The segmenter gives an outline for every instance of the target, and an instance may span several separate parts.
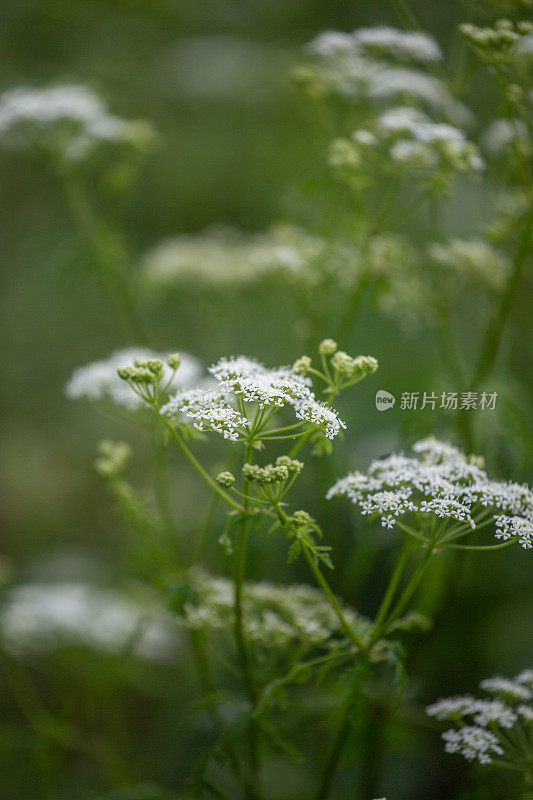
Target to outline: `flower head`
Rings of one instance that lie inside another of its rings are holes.
[[[141,146],[153,135],[146,123],[126,121],[109,113],[103,100],[84,85],[60,85],[42,89],[19,87],[5,92],[0,98],[0,137],[20,147],[38,147],[50,149],[70,160],[80,160],[86,157],[94,147],[103,143],[128,143]]]
[[[445,698],[427,707],[426,714],[439,720],[446,720],[454,722],[458,728],[446,731],[442,736],[446,752],[462,754],[467,760],[476,760],[483,765],[491,763],[493,756],[499,756],[505,764],[508,759],[516,765],[525,764],[530,757],[526,726],[533,722],[533,708],[525,702],[531,699],[532,691],[522,684],[528,682],[532,670],[527,670],[512,679],[497,677],[482,681],[479,687],[498,698],[480,699],[469,695]],[[513,729],[512,739],[518,743],[508,754],[510,738],[505,733]]]
[[[328,438],[334,438],[345,425],[334,409],[317,400],[310,388],[310,380],[288,367],[268,368],[259,362],[243,356],[231,358],[223,358],[209,370],[217,382],[216,388],[209,392],[198,391],[179,393],[165,406],[161,409],[162,413],[171,416],[180,411],[194,420],[193,424],[200,429],[208,429],[220,432],[227,438],[237,440],[251,422],[243,412],[244,404],[254,404],[258,409],[291,407],[297,419],[321,429]]]
[[[478,457],[467,457],[456,447],[429,437],[412,445],[415,457],[394,454],[373,462],[366,473],[354,472],[339,480],[328,492],[327,498],[344,494],[366,514],[381,515],[382,526],[391,527],[398,523],[403,528],[402,518],[408,515],[410,524],[426,532],[431,518],[442,520],[435,541],[442,545],[462,536],[482,522],[486,524],[492,516],[496,537],[505,541],[516,541],[526,549],[533,547],[533,493],[529,487],[511,482],[497,482],[489,479]],[[508,514],[496,514],[497,508]]]

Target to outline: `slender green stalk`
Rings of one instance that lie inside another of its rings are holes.
[[[252,799],[256,797],[255,791],[244,775],[235,745],[220,713],[217,706],[209,705],[209,711],[214,727],[218,731],[224,752],[225,752],[234,775],[241,785],[245,797]],[[211,674],[208,661],[205,654],[200,633],[196,631],[190,631],[190,641],[200,686],[204,695],[214,695],[216,690]]]
[[[173,518],[170,497],[168,477],[168,469],[166,449],[163,442],[158,439],[157,431],[154,431],[152,444],[153,456],[154,490],[158,512],[165,527],[165,533],[169,542],[169,546],[175,547],[179,544],[177,540],[175,523]]]
[[[410,552],[410,545],[409,541],[406,537],[402,544],[401,549],[382,601],[377,613],[374,623],[372,640],[374,640],[374,635],[380,630],[384,620],[392,602],[395,593],[406,566]]]
[[[340,760],[344,751],[352,728],[351,719],[351,713],[345,708],[339,728],[332,747],[327,759],[322,775],[320,785],[314,800],[326,800],[330,793]]]
[[[159,416],[187,459],[203,479],[217,495],[218,495],[236,511],[242,512],[243,508],[226,492],[215,481],[206,471],[198,461],[185,443],[168,420],[156,410]]]
[[[430,546],[419,563],[415,571],[400,596],[399,600],[386,620],[381,631],[376,631],[372,638],[377,635],[381,635],[382,632],[386,633],[391,624],[401,615],[418,586],[423,575],[427,568],[434,550]]]
[[[530,255],[533,235],[533,207],[525,222],[513,263],[511,273],[494,318],[487,329],[476,368],[473,377],[470,388],[473,390],[482,383],[491,372],[499,350],[505,326],[511,310],[525,263]]]
[[[250,655],[246,641],[243,611],[243,590],[246,573],[246,559],[247,543],[251,519],[248,496],[250,489],[250,484],[248,480],[243,480],[243,488],[244,500],[241,518],[235,544],[233,581],[234,579],[234,612],[235,616],[234,631],[237,650],[243,681],[250,701],[251,709],[249,720],[249,738],[248,742],[252,777],[256,787],[259,781],[259,762],[257,724],[254,713],[258,700],[258,694],[254,679]],[[252,460],[253,450],[252,444],[248,444],[246,449],[245,463],[249,464]]]
[[[356,719],[357,713],[362,711],[363,685],[365,678],[368,673],[368,660],[364,658],[359,661],[355,672],[354,681],[343,708],[341,723],[325,765],[315,800],[327,800],[330,794],[337,771]]]
[[[132,297],[128,273],[125,265],[126,255],[118,239],[98,217],[94,208],[88,199],[87,193],[78,176],[63,172],[62,176],[65,197],[75,229],[82,243],[90,254],[104,291],[112,303],[121,310],[139,344],[147,344],[148,338]]]
[[[365,644],[355,632],[346,620],[341,607],[322,572],[309,551],[308,547],[302,542],[302,551],[307,562],[316,579],[338,617],[342,629],[352,643],[357,647],[360,652],[366,652],[367,648]]]

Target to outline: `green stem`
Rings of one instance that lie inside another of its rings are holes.
[[[324,592],[326,596],[337,616],[344,632],[353,644],[363,653],[367,651],[367,647],[346,620],[341,607],[323,574],[319,567],[316,563],[305,543],[302,543],[302,550],[305,558],[318,583]]]
[[[120,308],[138,342],[146,345],[148,339],[131,294],[131,288],[125,263],[126,258],[124,250],[117,239],[98,216],[88,198],[86,189],[72,172],[67,173],[63,171],[61,175],[63,181],[64,193],[71,217],[79,238],[90,254],[102,285],[104,292],[114,304]]]
[[[371,641],[378,641],[374,638],[380,630],[393,599],[395,593],[409,557],[410,551],[409,540],[405,537],[401,549],[384,596],[375,618],[372,637]]]
[[[483,382],[490,373],[498,353],[503,333],[516,293],[524,265],[530,253],[533,231],[532,227],[533,215],[533,206],[525,222],[513,263],[512,270],[495,316],[487,329],[477,366],[475,370],[470,389],[473,390]]]
[[[245,797],[252,799],[257,797],[252,787],[242,772],[242,767],[233,741],[217,706],[210,704],[208,708],[214,727],[218,731],[222,746],[235,777],[241,783]],[[190,631],[190,641],[201,691],[206,695],[215,695],[216,689],[211,674],[208,661],[204,651],[201,634],[196,631]]]
[[[379,633],[381,636],[381,632],[386,633],[391,624],[401,615],[415,591],[426,569],[433,554],[433,548],[429,547],[403,591],[396,605],[384,624],[383,629]]]
[[[154,488],[157,507],[162,520],[165,526],[166,532],[173,545],[175,544],[173,536],[176,532],[171,506],[168,479],[168,467],[166,457],[166,450],[163,443],[159,439],[156,432],[154,432],[153,441]]]
[[[172,425],[156,408],[156,412],[165,425],[167,429],[178,445],[187,459],[203,479],[217,495],[218,495],[235,510],[242,513],[243,509],[230,495],[226,493],[206,471],[198,461]]]
[[[368,662],[366,658],[359,663],[355,673],[354,682],[343,708],[341,723],[325,765],[320,784],[315,800],[325,800],[329,797],[340,762],[353,727],[357,712],[361,710],[362,702],[357,706],[357,700],[361,701],[363,696],[362,688],[365,677],[368,671]]]
[[[251,711],[249,719],[249,737],[248,741],[251,771],[254,783],[258,785],[259,762],[257,724],[254,714],[258,699],[258,694],[253,676],[251,660],[245,636],[243,608],[243,591],[246,572],[246,557],[247,543],[251,519],[249,511],[249,501],[247,496],[250,489],[250,484],[249,480],[243,480],[243,494],[246,495],[243,506],[241,519],[235,545],[233,578],[234,582],[234,633],[243,682],[246,689],[251,707]],[[246,449],[245,463],[249,464],[252,460],[253,450],[252,444],[248,444]]]

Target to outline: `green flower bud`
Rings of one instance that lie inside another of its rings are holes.
[[[129,380],[131,379],[133,374],[134,368],[133,368],[129,366],[124,366],[126,367],[120,367],[116,370],[120,378],[124,380]]]
[[[286,455],[281,455],[276,460],[276,465],[286,467],[290,474],[299,474],[303,468],[303,463]]]
[[[263,468],[259,469],[256,479],[255,479],[260,486],[264,486],[282,482],[287,480],[289,476],[289,471],[286,466],[278,466],[268,465]]]
[[[332,339],[324,339],[320,344],[318,350],[319,354],[327,357],[332,356],[336,352],[337,348],[337,343]]]
[[[378,361],[374,357],[361,355],[353,360],[354,366],[355,369],[360,371],[364,375],[373,374],[378,368]]]
[[[155,382],[155,375],[148,368],[142,367],[132,368],[131,380],[137,383],[144,383],[146,384]]]
[[[354,360],[348,354],[343,351],[338,351],[331,357],[331,364],[334,370],[340,374],[351,377],[354,370]]]
[[[299,66],[292,71],[292,78],[295,84],[305,91],[312,100],[319,101],[325,98],[329,91],[326,83],[318,71],[312,67],[306,66]]]
[[[219,485],[226,488],[230,488],[235,482],[235,477],[232,473],[228,471],[223,472],[219,473],[216,479]]]
[[[173,354],[169,354],[167,358],[167,363],[169,367],[174,370],[178,369],[181,363],[181,357],[179,353],[175,353]]]
[[[151,359],[147,362],[147,366],[150,371],[155,375],[159,375],[163,370],[163,362],[158,358],[154,358],[156,359]]]
[[[292,368],[294,373],[299,374],[305,375],[308,371],[311,366],[312,362],[310,357],[304,355],[295,361]]]
[[[315,521],[313,519],[305,510],[296,510],[290,519],[294,526],[298,528],[311,524]]]
[[[242,469],[242,475],[245,480],[252,481],[257,479],[260,469],[257,465],[245,464]]]

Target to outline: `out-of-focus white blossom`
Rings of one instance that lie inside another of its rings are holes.
[[[428,34],[418,31],[404,31],[396,28],[384,26],[356,29],[352,34],[333,31],[327,31],[320,34],[306,46],[309,52],[325,57],[330,57],[355,55],[370,56],[395,61],[412,61],[426,63],[438,61],[442,58],[442,54],[435,40]]]
[[[142,138],[150,134],[146,123],[125,120],[110,114],[104,101],[84,85],[60,85],[49,88],[39,89],[27,87],[20,87],[6,91],[0,98],[0,138],[19,147],[38,147],[51,150],[68,159],[77,160],[85,158],[95,146],[101,143],[135,142],[137,136]]]
[[[292,643],[309,648],[317,647],[328,648],[335,644],[342,632],[338,617],[320,591],[305,585],[278,585],[266,582],[246,582],[243,591],[244,625],[247,637],[263,647],[286,646]],[[185,627],[195,630],[231,630],[234,623],[234,587],[232,581],[225,578],[214,577],[199,569],[192,569],[188,579],[189,592],[180,612],[181,622]],[[344,607],[343,612],[350,625],[362,633],[368,632],[372,625],[349,607]]]
[[[323,32],[305,47],[311,58],[311,63],[296,70],[295,79],[315,97],[320,98],[328,94],[337,94],[349,102],[371,101],[378,104],[398,100],[421,104],[459,124],[465,124],[471,120],[470,111],[453,97],[445,83],[431,74],[426,73],[423,68],[443,58],[440,50],[432,37],[420,31],[402,31],[389,27],[361,28],[350,34],[332,31]]]
[[[131,643],[133,655],[150,660],[166,660],[174,654],[178,643],[177,632],[169,616],[154,608],[143,606],[117,591],[99,588],[85,583],[57,583],[41,584],[37,583],[17,586],[9,590],[0,611],[0,635],[6,647],[16,653],[45,651],[61,645],[81,645],[102,651],[120,654],[125,652]]]
[[[113,352],[107,359],[93,362],[75,369],[65,388],[66,396],[70,399],[84,399],[95,401],[106,398],[131,411],[138,409],[143,405],[142,399],[132,391],[126,382],[119,377],[117,370],[121,367],[134,366],[136,358],[143,360],[161,358],[163,365],[162,379],[163,385],[171,379],[173,372],[166,362],[165,356],[159,355],[146,348],[129,348]],[[179,368],[174,375],[170,388],[174,390],[181,388],[186,389],[197,384],[201,376],[201,363],[195,358],[187,354],[182,354]]]
[[[332,243],[299,227],[279,223],[262,232],[249,234],[227,227],[213,227],[196,234],[178,236],[162,242],[145,255],[142,267],[143,274],[149,285],[164,287],[190,283],[223,288],[229,285],[245,285],[278,275],[295,284],[313,285],[327,275],[342,280],[357,266],[358,250],[353,244],[342,241]]]
[[[487,152],[494,156],[508,156],[512,150],[513,146],[517,145],[521,147],[531,147],[531,138],[526,123],[520,119],[514,119],[500,118],[493,121],[484,132],[481,138],[481,145]]]
[[[463,278],[477,282],[481,281],[490,288],[497,291],[502,288],[510,272],[510,263],[508,257],[489,243],[478,238],[468,240],[454,239],[441,243],[433,243],[428,246],[428,254],[433,262],[439,267],[449,271],[453,281]]]

